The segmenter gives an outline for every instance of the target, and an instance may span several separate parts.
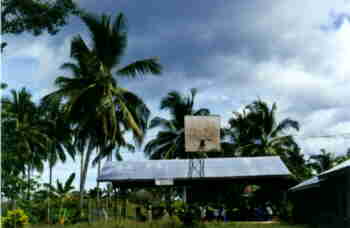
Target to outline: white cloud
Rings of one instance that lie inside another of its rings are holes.
[[[350,66],[348,62],[350,58],[350,24],[346,20],[340,28],[324,30],[322,26],[332,27],[330,13],[350,13],[349,1],[318,1],[310,0],[301,2],[295,1],[257,1],[256,3],[226,4],[207,20],[196,20],[196,24],[187,23],[183,28],[175,23],[177,27],[168,26],[158,34],[131,37],[129,44],[135,50],[145,46],[156,48],[159,43],[166,44],[169,49],[173,44],[166,41],[173,37],[185,37],[186,32],[191,35],[187,37],[195,42],[203,42],[205,46],[195,47],[210,49],[225,42],[225,51],[218,48],[204,56],[200,65],[191,66],[194,73],[197,69],[206,76],[193,78],[183,62],[174,69],[167,69],[161,78],[150,78],[146,80],[126,81],[126,85],[142,97],[147,97],[146,103],[154,110],[153,116],[165,113],[158,111],[160,99],[170,90],[174,89],[187,93],[189,88],[195,87],[199,88],[196,107],[209,107],[213,113],[222,115],[223,125],[232,115],[232,111],[239,111],[246,105],[259,97],[263,100],[277,103],[279,118],[292,117],[301,123],[300,135],[337,134],[350,131],[350,95],[349,91],[350,85]],[[25,36],[10,43],[3,58],[3,62],[19,62],[26,58],[30,59],[37,64],[34,73],[24,76],[32,81],[25,79],[20,75],[11,75],[12,69],[8,69],[4,78],[16,78],[18,84],[26,84],[37,89],[36,93],[37,99],[53,89],[52,82],[59,72],[58,66],[69,58],[69,36],[54,45],[54,37],[44,36],[29,39]],[[343,138],[328,139],[307,139],[299,136],[300,145],[306,154],[317,153],[322,146],[338,153],[344,153],[347,146]],[[196,49],[186,49],[170,55],[173,61],[179,61]],[[78,165],[69,164],[57,167],[62,177],[69,171],[77,169]],[[140,152],[132,156],[126,155],[126,159],[145,159]],[[95,171],[91,170],[89,185],[94,186]]]

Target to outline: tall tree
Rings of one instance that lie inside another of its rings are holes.
[[[41,117],[46,123],[45,129],[46,133],[50,138],[51,142],[48,146],[48,153],[49,175],[49,184],[52,185],[52,173],[53,167],[60,161],[65,162],[67,158],[66,152],[73,160],[75,157],[75,150],[73,146],[73,131],[69,122],[65,118],[63,113],[61,100],[57,99],[52,99],[50,100],[42,100],[39,107],[39,112],[41,113]]]
[[[51,141],[43,128],[42,129],[43,123],[39,117],[38,108],[31,99],[31,95],[24,87],[19,91],[11,90],[11,95],[2,99],[2,107],[4,110],[2,117],[2,125],[6,131],[8,130],[12,132],[12,137],[16,142],[14,147],[11,147],[12,150],[11,157],[18,161],[15,168],[19,169],[24,174],[27,176],[28,184],[28,191],[27,196],[29,199],[30,182],[33,169],[34,170],[42,171],[44,166],[44,162],[47,157],[47,149],[48,145]]]
[[[45,128],[46,134],[50,137],[51,141],[47,149],[47,157],[49,169],[49,182],[48,186],[52,185],[53,168],[59,161],[63,163],[66,161],[67,157],[66,152],[74,161],[75,157],[75,150],[73,146],[73,131],[69,122],[65,118],[63,113],[61,100],[57,99],[53,99],[49,100],[41,100],[39,110],[41,114],[41,118],[46,122]],[[50,223],[50,201],[51,191],[48,195],[48,223]],[[48,189],[51,190],[51,188]]]
[[[224,130],[225,134],[229,138],[231,143],[236,150],[236,155],[241,156],[269,156],[276,155],[280,156],[287,166],[294,174],[296,178],[301,180],[310,177],[311,173],[307,167],[306,162],[300,151],[300,149],[294,139],[289,130],[299,130],[299,123],[296,121],[289,118],[278,121],[276,116],[277,108],[275,103],[270,107],[265,101],[258,100],[246,106],[241,113],[235,112],[234,117],[229,120],[229,127]]]
[[[274,155],[282,155],[293,146],[297,146],[292,136],[285,132],[290,129],[299,130],[299,124],[297,121],[287,118],[279,122],[277,120],[276,115],[277,107],[275,102],[270,109],[267,103],[260,100],[256,100],[251,104],[246,106],[243,115],[236,115],[237,117],[230,120],[229,122],[231,126],[233,136],[239,140],[234,143],[240,144],[239,150],[242,156],[251,155],[255,156]]]
[[[57,33],[61,27],[67,24],[68,18],[71,15],[78,15],[82,13],[82,10],[77,7],[73,0],[1,0],[1,35],[12,34],[19,34],[24,32],[28,32],[36,36],[39,35],[45,31],[52,35]],[[2,52],[7,45],[7,42],[0,42],[0,52]]]
[[[83,195],[87,172],[92,153],[95,148],[98,148],[98,153],[105,154],[113,148],[127,145],[123,132],[132,132],[136,143],[139,144],[143,141],[149,115],[149,111],[142,99],[132,92],[122,87],[118,82],[118,78],[123,77],[133,78],[139,75],[146,74],[161,74],[161,67],[157,58],[153,58],[138,60],[125,66],[118,67],[121,63],[122,58],[125,54],[127,43],[127,36],[125,20],[123,14],[118,14],[112,24],[111,16],[103,14],[100,17],[92,14],[83,14],[82,19],[90,31],[90,36],[92,45],[90,49],[80,35],[76,36],[71,43],[71,57],[76,62],[65,63],[62,67],[71,71],[73,77],[58,77],[55,82],[59,89],[46,97],[45,99],[51,99],[58,97],[66,99],[65,108],[65,112],[67,117],[75,127],[75,134],[76,144],[83,156],[81,162],[82,169],[81,170],[80,191]]]
[[[2,34],[18,34],[26,31],[38,35],[47,30],[50,34],[54,34],[58,32],[59,28],[67,23],[68,16],[74,14],[78,14],[79,12],[76,5],[73,0],[3,0],[1,10]]]
[[[194,104],[195,98],[197,93],[197,89],[192,88],[189,96],[185,96],[181,95],[178,91],[172,91],[168,93],[168,95],[161,100],[160,109],[169,111],[170,116],[169,120],[162,117],[155,117],[151,122],[149,128],[153,128],[160,127],[161,129],[155,138],[149,141],[145,147],[145,151],[146,155],[152,159],[161,159],[182,158],[186,158],[185,147],[184,124],[184,118],[186,115],[205,116],[210,114],[209,109],[201,108],[195,111]]]
[[[75,173],[72,173],[68,178],[64,184],[59,181],[57,178],[56,183],[56,187],[52,185],[47,185],[46,183],[46,186],[50,188],[53,193],[57,196],[62,199],[67,197],[70,192],[74,189],[74,186],[72,185],[75,177]]]
[[[315,170],[317,174],[319,174],[327,170],[332,168],[337,165],[337,158],[334,153],[330,152],[328,152],[324,149],[321,149],[320,152],[322,153],[310,156],[310,166]]]

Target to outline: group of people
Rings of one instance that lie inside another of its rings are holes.
[[[223,206],[219,208],[215,208],[212,210],[209,209],[209,207],[202,207],[201,205],[200,209],[201,215],[201,220],[204,221],[209,221],[213,220],[220,221],[227,221],[226,210]]]
[[[268,203],[262,205],[254,207],[251,208],[241,212],[239,215],[231,215],[231,213],[227,213],[227,211],[224,206],[213,208],[206,206],[201,206],[199,207],[201,215],[201,220],[204,221],[221,221],[225,222],[229,220],[230,219],[247,220],[262,221],[266,221],[271,220],[273,215],[273,211],[271,205]]]

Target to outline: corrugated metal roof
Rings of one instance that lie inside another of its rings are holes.
[[[328,170],[320,174],[319,176],[321,176],[336,172],[337,171],[339,171],[346,168],[350,168],[350,160],[348,160],[336,166],[331,169]]]
[[[307,189],[314,187],[315,187],[319,184],[320,180],[318,176],[316,176],[314,177],[302,182],[295,186],[289,189],[291,191],[297,191]]]
[[[324,177],[328,175],[329,174],[334,173],[338,171],[340,171],[346,168],[350,168],[350,160],[348,160],[324,172],[323,172],[317,176],[316,176],[301,183],[289,189],[291,191],[297,191],[306,189],[314,187],[322,181]]]
[[[156,160],[134,161],[110,162],[106,162],[101,171],[101,175],[98,177],[98,181],[111,181],[115,182],[129,180],[145,180],[168,179],[188,179],[189,160],[185,159],[175,159],[173,160]],[[267,156],[263,157],[247,157],[225,158],[210,158],[204,159],[204,176],[200,178],[223,178],[246,177],[279,176],[289,176],[290,172],[282,161],[278,156]]]

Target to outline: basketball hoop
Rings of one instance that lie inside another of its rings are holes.
[[[207,152],[220,151],[220,116],[185,116],[185,151],[190,152],[188,158],[189,156],[188,176],[192,178],[193,177],[204,177],[204,158]],[[199,157],[198,159],[194,159],[191,157],[192,153],[196,153]]]

